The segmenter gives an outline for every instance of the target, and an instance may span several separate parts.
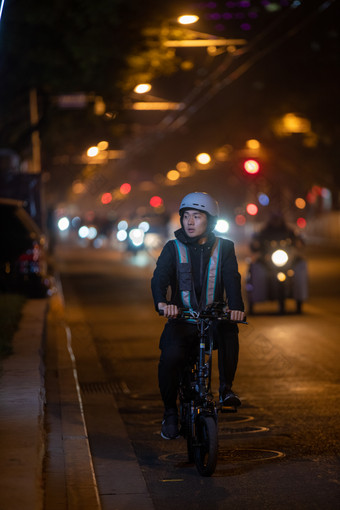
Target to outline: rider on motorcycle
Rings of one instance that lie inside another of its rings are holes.
[[[253,313],[253,303],[270,300],[279,300],[279,314],[285,313],[285,298],[292,298],[296,300],[296,312],[301,314],[303,302],[308,298],[307,265],[301,251],[304,246],[304,241],[294,230],[287,225],[281,212],[274,211],[265,225],[260,231],[254,234],[250,244],[250,249],[253,255],[247,276],[248,310],[249,314]],[[287,258],[287,262],[275,264],[273,257],[276,251],[285,254]],[[278,275],[281,279],[278,282]]]
[[[197,344],[197,329],[195,324],[185,320],[172,320],[177,316],[179,307],[200,310],[217,301],[223,301],[225,293],[231,314],[231,319],[241,321],[244,317],[244,306],[241,294],[240,275],[232,241],[218,238],[213,233],[218,215],[218,204],[209,194],[201,192],[193,192],[184,197],[179,208],[181,228],[175,232],[176,239],[167,242],[158,259],[151,284],[156,311],[162,310],[165,317],[169,319],[164,328],[160,341],[161,354],[159,364],[158,376],[161,395],[165,408],[161,434],[164,439],[174,439],[179,436],[178,423],[177,397],[180,375],[190,354]],[[237,366],[239,345],[237,325],[220,321],[214,325],[214,337],[218,350],[218,362],[220,381],[220,402],[227,406],[237,406],[241,404],[239,398],[231,389]],[[167,299],[167,292],[170,287],[171,295]]]
[[[291,245],[297,248],[302,248],[304,245],[302,238],[295,233],[286,223],[283,216],[279,211],[274,211],[271,215],[268,221],[265,225],[259,232],[254,234],[253,238],[250,244],[250,248],[253,253],[257,253],[264,256],[266,253],[268,243],[274,241],[279,242],[283,240],[289,240]]]

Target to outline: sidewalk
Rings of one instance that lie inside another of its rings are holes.
[[[13,344],[14,354],[3,361],[3,372],[0,378],[0,509],[5,510],[39,510],[43,508],[43,461],[45,449],[44,410],[45,393],[44,388],[44,372],[41,353],[43,336],[48,302],[44,300],[29,300],[24,306],[22,319],[19,328],[14,337]]]
[[[57,294],[48,299],[30,300],[24,306],[22,319],[13,341],[14,354],[4,361],[0,384],[0,510],[102,510],[90,452],[70,333],[64,318],[64,311],[61,297]],[[153,506],[137,461],[133,453],[134,460],[124,467],[124,480],[114,499],[114,510],[125,510],[128,503],[138,507],[138,501],[145,500],[145,508],[151,509]],[[116,452],[123,451],[131,453],[133,450],[116,405],[110,407],[110,417],[116,424],[115,430]],[[134,480],[141,489],[137,495],[133,490]]]

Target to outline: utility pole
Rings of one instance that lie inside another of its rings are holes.
[[[36,88],[31,88],[29,95],[30,121],[32,132],[31,138],[32,144],[32,162],[30,166],[30,172],[32,180],[37,184],[31,187],[35,189],[35,192],[29,196],[30,206],[38,223],[45,232],[46,230],[46,207],[43,189],[43,184],[41,162],[41,148],[39,130],[38,131],[39,118],[37,94]]]
[[[34,88],[30,90],[29,100],[30,108],[30,121],[32,129],[32,137],[31,135],[32,143],[32,173],[37,174],[41,174],[41,161],[40,138],[38,128],[39,116],[38,111],[37,92],[38,91]]]

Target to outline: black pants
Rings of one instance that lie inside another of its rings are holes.
[[[198,344],[198,337],[196,324],[174,321],[170,320],[165,326],[160,341],[160,345],[161,353],[158,370],[159,386],[163,402],[166,409],[172,408],[176,407],[178,389],[181,371],[182,372],[190,353],[194,351]],[[238,339],[238,325],[225,322],[219,322],[212,325],[215,344],[218,349],[218,365],[219,371],[220,391],[225,387],[231,387],[234,379],[238,361],[239,344]]]

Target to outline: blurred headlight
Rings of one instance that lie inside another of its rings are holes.
[[[229,225],[228,221],[227,221],[223,219],[219,219],[217,222],[215,229],[216,232],[221,233],[227,233],[229,229]]]
[[[126,230],[118,230],[117,234],[116,235],[117,239],[122,242],[123,240],[124,242],[127,238],[127,234]]]
[[[144,233],[142,229],[136,228],[137,229],[132,229],[129,233],[129,237],[134,245],[136,246],[140,246],[143,244],[144,238]]]
[[[283,250],[276,250],[272,255],[271,257],[272,261],[277,267],[281,267],[285,265],[287,262],[289,257],[288,256],[287,252]]]
[[[60,231],[64,231],[68,229],[70,224],[70,222],[68,218],[67,217],[63,217],[59,219],[58,223],[58,227]]]
[[[144,242],[145,246],[150,249],[159,247],[161,244],[161,236],[155,233],[148,233],[145,235]]]

